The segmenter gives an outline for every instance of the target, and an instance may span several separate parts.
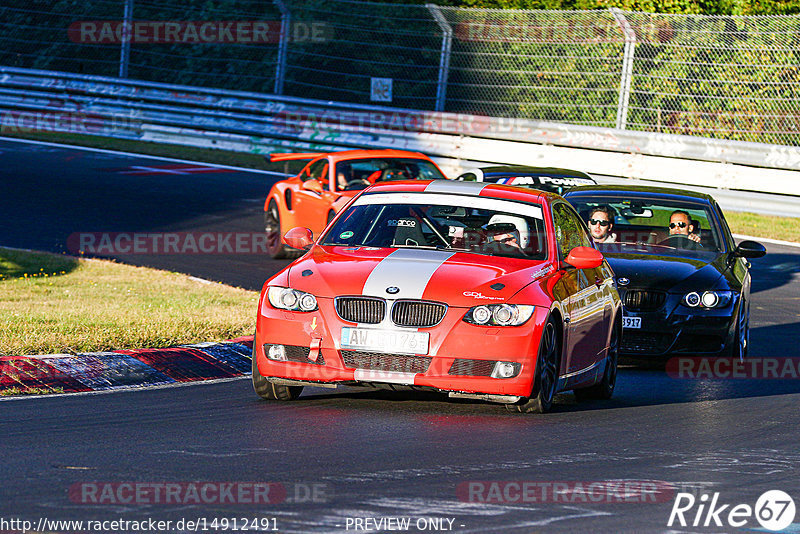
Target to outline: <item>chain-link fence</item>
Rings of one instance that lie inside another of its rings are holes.
[[[800,16],[752,17],[722,17],[606,11],[488,10],[425,5],[382,4],[347,0],[188,0],[178,3],[161,0],[58,0],[0,7],[0,61],[2,65],[57,70],[356,103],[550,121],[575,124],[800,146]]]

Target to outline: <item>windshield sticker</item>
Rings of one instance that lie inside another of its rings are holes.
[[[350,231],[344,231],[346,232],[341,233],[339,237],[342,239],[347,239],[351,238],[354,234],[354,232]]]
[[[395,220],[388,220],[387,225],[391,227],[416,227],[417,224],[415,220],[401,219]]]

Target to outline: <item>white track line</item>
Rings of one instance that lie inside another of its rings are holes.
[[[66,144],[15,138],[4,137],[0,137],[0,141],[8,141],[64,148],[126,156],[133,157],[139,157],[172,162],[195,164],[201,164],[208,167],[214,167],[238,171],[279,176],[290,176],[285,173],[279,172],[225,165],[199,161],[182,159],[128,152]]]

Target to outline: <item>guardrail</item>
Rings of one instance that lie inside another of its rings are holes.
[[[32,130],[69,132],[265,154],[277,150],[333,150],[345,148],[395,148],[420,151],[446,159],[445,170],[452,172],[476,162],[572,167],[598,174],[690,185],[786,194],[800,196],[800,147],[780,146],[663,134],[656,134],[524,120],[346,104],[269,95],[46,71],[0,67],[0,127],[5,132]]]

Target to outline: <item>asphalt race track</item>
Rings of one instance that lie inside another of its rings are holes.
[[[258,400],[248,380],[103,394],[18,399],[0,403],[1,468],[0,519],[42,520],[172,520],[268,518],[279,532],[390,531],[365,519],[410,518],[410,531],[495,532],[726,532],[761,528],[752,516],[741,530],[728,525],[694,526],[666,526],[677,492],[714,496],[729,508],[740,503],[752,506],[765,490],[784,490],[800,504],[800,379],[671,379],[664,370],[629,366],[621,369],[614,400],[578,405],[571,394],[559,395],[554,412],[545,416],[509,414],[499,405],[451,400],[439,395],[386,391],[308,389],[296,403],[274,404]],[[264,198],[277,176],[221,169],[180,174],[170,161],[0,140],[3,166],[0,172],[0,245],[66,252],[69,235],[82,232],[260,232]],[[751,357],[800,356],[800,248],[768,245],[769,255],[753,262]],[[121,261],[174,270],[255,290],[283,264],[257,254],[117,255]],[[273,483],[271,503],[181,501],[168,503],[108,496],[103,502],[92,502],[93,491],[122,484],[194,483]],[[620,483],[616,498],[597,498],[592,481]],[[538,483],[529,494],[514,490],[520,482]],[[48,531],[80,531],[46,524]],[[697,505],[685,514],[688,522],[694,521]],[[788,531],[800,532],[797,522]]]

